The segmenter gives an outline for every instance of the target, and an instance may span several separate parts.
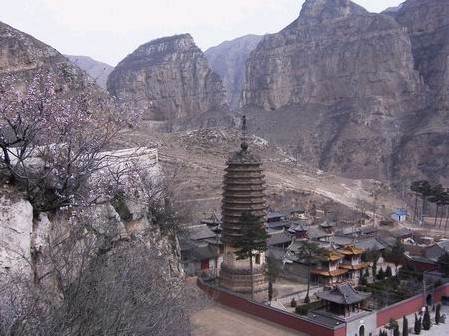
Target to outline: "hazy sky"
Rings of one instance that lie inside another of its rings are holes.
[[[86,55],[98,60],[114,65],[142,44],[156,38],[188,32],[192,34],[198,46],[203,50],[227,40],[248,34],[261,34],[277,32],[297,18],[304,0],[140,0],[0,0],[0,21],[8,24],[31,35],[55,48],[62,53],[76,55]],[[378,12],[388,7],[399,5],[404,0],[354,0],[371,12]]]

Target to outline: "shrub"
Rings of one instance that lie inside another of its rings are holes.
[[[298,314],[303,316],[307,315],[309,310],[308,309],[307,307],[303,306],[296,306],[295,311]]]
[[[292,308],[295,308],[297,306],[297,302],[296,302],[295,298],[292,298],[292,299],[290,304]]]
[[[418,318],[416,312],[415,314],[414,331],[415,334],[419,335],[421,331],[421,318]]]
[[[441,312],[440,314],[441,308],[441,304],[439,304],[436,306],[435,319],[435,323],[438,325],[440,321],[441,317]]]
[[[426,308],[423,319],[422,324],[422,328],[425,330],[430,330],[431,326],[431,324],[430,313],[428,308],[426,305]]]

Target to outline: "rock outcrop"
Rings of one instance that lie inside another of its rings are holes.
[[[85,72],[66,59],[63,55],[53,48],[45,44],[31,36],[16,29],[4,23],[0,22],[0,78],[6,76],[10,76],[14,82],[17,89],[25,89],[38,74],[44,74],[47,78],[53,81],[61,95],[72,95],[82,92],[89,92],[96,96],[105,98],[106,94],[89,78]]]
[[[195,44],[192,37],[188,34],[183,34],[154,40],[141,46],[135,51],[120,62],[109,76],[107,83],[108,90],[112,95],[121,99],[132,107],[141,111],[146,119],[157,120],[169,120],[227,108],[224,88],[220,77],[209,68],[207,61],[201,51]]]
[[[87,56],[81,56],[65,55],[68,59],[78,67],[85,71],[92,79],[94,79],[97,84],[104,89],[106,89],[106,84],[109,74],[113,71],[114,67],[105,63],[100,62],[93,59]]]
[[[247,58],[252,50],[254,50],[262,38],[262,36],[254,35],[247,35],[230,41],[227,41],[220,44],[205,51],[205,55],[212,69],[221,76],[226,89],[228,102],[232,110],[236,110],[239,108],[241,93],[245,83],[245,71]]]
[[[261,113],[259,131],[269,138],[287,147],[300,159],[310,162],[319,168],[354,178],[372,178],[388,180],[392,177],[392,158],[401,139],[404,124],[424,107],[424,84],[415,68],[410,39],[406,30],[391,17],[383,14],[373,14],[348,0],[308,0],[303,6],[299,18],[277,34],[267,35],[250,55],[247,65],[247,80],[242,98],[249,111],[262,109],[271,113]]]
[[[412,119],[405,130],[405,134],[400,146],[397,151],[396,171],[398,180],[401,176],[427,177],[445,184],[449,183],[449,2],[437,0],[408,0],[395,12],[390,14],[396,18],[397,22],[406,28],[410,37],[415,66],[426,85],[426,107],[425,112]]]

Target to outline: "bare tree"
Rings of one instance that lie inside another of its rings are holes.
[[[108,190],[88,182],[96,171],[102,170],[107,163],[102,153],[125,124],[125,117],[115,110],[110,100],[104,96],[94,94],[94,88],[88,89],[74,95],[53,83],[49,75],[38,74],[26,90],[17,90],[13,78],[3,77],[0,82],[0,176],[6,177],[25,193],[36,212],[54,210],[64,207],[97,200],[100,194],[104,197]]]

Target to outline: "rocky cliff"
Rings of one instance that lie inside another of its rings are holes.
[[[254,50],[262,38],[262,36],[254,35],[248,35],[229,41],[224,42],[217,46],[210,48],[205,51],[205,55],[213,71],[220,75],[223,80],[226,89],[228,101],[231,109],[236,110],[239,108],[241,93],[245,83],[245,72],[247,59],[251,51]]]
[[[226,108],[225,91],[220,77],[209,68],[207,61],[201,51],[195,44],[192,37],[188,34],[184,34],[155,40],[141,46],[135,51],[122,60],[110,75],[107,82],[108,91],[113,95],[125,101],[135,108],[142,111],[146,119],[159,120],[169,120]]]
[[[106,84],[109,74],[113,71],[114,67],[105,63],[100,62],[93,59],[87,56],[81,56],[65,55],[68,59],[78,67],[85,71],[93,79],[94,79],[97,84],[104,89],[106,89]]]
[[[439,180],[444,183],[449,183],[449,2],[437,0],[408,0],[395,12],[389,14],[396,18],[397,22],[406,28],[410,38],[415,67],[426,85],[426,107],[424,113],[420,114],[408,123],[401,145],[397,153],[397,179],[401,176],[429,177],[435,180]]]
[[[72,95],[82,91],[88,91],[93,94],[105,97],[105,93],[95,85],[86,73],[69,61],[55,49],[43,43],[31,36],[15,29],[7,24],[0,22],[0,78],[9,75],[15,83],[17,89],[25,89],[37,74],[43,74],[53,81],[57,86],[58,91],[63,95],[65,94]]]
[[[423,93],[425,89],[419,74],[415,69],[410,39],[406,30],[391,17],[381,14],[373,14],[348,0],[308,0],[303,6],[299,18],[277,34],[267,35],[250,55],[247,65],[246,83],[242,98],[245,106],[252,112],[262,109],[271,113],[262,112],[259,130],[273,140],[287,147],[300,159],[308,161],[322,169],[357,178],[375,178],[389,180],[392,174],[392,158],[400,141],[404,124],[424,107]]]

